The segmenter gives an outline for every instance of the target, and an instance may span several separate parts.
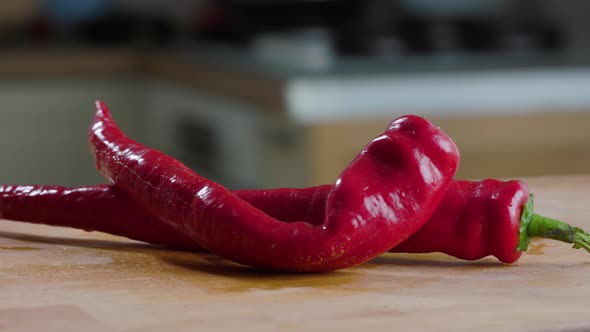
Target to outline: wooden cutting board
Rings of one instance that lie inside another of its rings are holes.
[[[364,265],[332,273],[299,275],[263,273],[233,264],[212,255],[168,250],[103,234],[0,221],[0,331],[208,331],[212,330],[269,331],[323,330],[356,331],[367,329],[374,331],[590,331],[590,254],[570,249],[569,245],[542,240],[533,242],[528,253],[515,265],[503,265],[490,258],[475,262],[464,262],[439,254],[418,255],[386,254]],[[538,178],[526,180],[536,194],[537,212],[590,229],[590,176]]]

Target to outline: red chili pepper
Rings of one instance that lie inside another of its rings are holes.
[[[172,228],[158,219],[152,216],[112,185],[100,185],[76,187],[69,187],[50,185],[0,185],[0,219],[73,228],[92,231],[98,231],[129,238],[135,240],[182,249],[201,250],[203,249],[182,232]],[[324,219],[326,200],[332,186],[325,186],[297,189],[247,190],[233,191],[234,194],[270,216],[284,222],[293,222],[303,220],[314,225],[320,225]]]
[[[526,251],[531,238],[546,238],[573,244],[576,249],[583,248],[590,252],[590,235],[581,229],[560,221],[533,213],[533,198],[524,182],[514,180],[505,182],[493,179],[478,181],[454,180],[448,189],[441,203],[426,225],[403,242],[390,250],[390,252],[420,253],[441,252],[464,260],[475,260],[491,255],[506,263],[513,263]],[[241,191],[235,192],[241,197],[261,209],[272,207],[275,218],[297,218],[304,217],[311,222],[322,219],[323,195],[329,192],[330,186],[321,186],[306,189],[301,193],[299,189],[285,190]],[[288,201],[292,196],[299,206],[306,197],[311,197],[307,210],[295,210],[291,216],[281,215],[277,206],[283,205],[282,201]]]
[[[423,226],[439,204],[455,172],[458,162],[458,151],[452,140],[436,127],[421,117],[407,116],[392,122],[384,134],[371,141],[342,173],[327,197],[325,218],[321,225],[299,222],[285,223],[271,217],[238,197],[222,186],[200,176],[178,161],[159,152],[148,148],[128,138],[118,129],[105,105],[97,101],[97,110],[89,135],[90,145],[101,173],[141,206],[168,225],[183,232],[201,246],[219,255],[246,265],[275,269],[297,271],[327,271],[346,267],[367,261],[397,245]]]
[[[581,229],[556,220],[533,213],[533,197],[524,183],[520,181],[503,182],[498,180],[489,179],[480,182],[462,181],[454,181],[438,209],[426,225],[404,242],[391,250],[393,252],[409,252],[414,253],[443,252],[462,259],[475,260],[491,255],[506,263],[514,263],[527,248],[531,238],[539,237],[551,239],[573,244],[576,249],[583,248],[590,252],[590,235]]]
[[[70,227],[79,229],[99,231],[122,236],[136,240],[179,248],[197,249],[192,240],[188,239],[183,233],[171,228],[141,209],[113,186],[102,185],[73,188],[69,188],[58,186],[0,186],[0,218],[56,226]]]
[[[583,248],[590,251],[590,236],[582,230],[559,221],[534,214],[532,209],[533,199],[524,183],[519,181],[502,181],[489,179],[479,182],[457,180],[453,181],[436,211],[425,226],[390,251],[413,253],[442,252],[461,259],[474,260],[493,255],[506,264],[515,262],[527,248],[530,238],[541,237],[574,244],[574,248]],[[34,196],[18,187],[0,187],[0,207],[4,198],[4,218],[79,228],[90,228],[149,242],[182,248],[201,249],[196,244],[192,243],[179,231],[163,232],[161,237],[154,235],[156,241],[137,231],[152,226],[156,235],[160,221],[146,213],[115,188],[106,186],[84,187],[80,190],[49,186],[37,186]],[[326,201],[332,186],[326,185],[302,189],[243,190],[233,193],[273,217],[284,222],[303,220],[316,225],[323,221]],[[125,234],[112,225],[126,224],[128,228]],[[84,201],[83,205],[71,205],[76,200]],[[74,192],[74,196],[64,195],[65,192]],[[70,209],[69,214],[64,215],[64,209]]]
[[[235,195],[274,218],[283,222],[293,222],[303,220],[312,225],[321,225],[325,218],[327,201],[333,186],[329,185],[323,185],[314,187],[302,188],[286,188],[259,190],[242,190],[232,191]]]
[[[74,228],[90,231],[98,231],[129,238],[135,240],[181,249],[204,250],[181,231],[176,230],[149,214],[112,185],[100,185],[76,187],[67,187],[51,185],[0,185],[0,219]],[[324,186],[296,189],[249,190],[233,191],[234,194],[270,216],[284,222],[294,222],[302,220],[314,225],[320,225],[324,219],[326,200],[332,186]]]

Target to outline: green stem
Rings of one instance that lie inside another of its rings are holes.
[[[590,252],[590,235],[580,228],[572,226],[561,221],[539,215],[533,212],[533,194],[523,208],[520,227],[519,242],[517,250],[522,251],[526,251],[531,238],[539,237],[551,239],[567,243],[573,244],[573,248],[578,249],[582,248]]]

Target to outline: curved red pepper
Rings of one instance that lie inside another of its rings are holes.
[[[216,254],[246,265],[275,269],[297,271],[327,271],[346,267],[367,261],[395,246],[422,227],[437,207],[454,175],[458,162],[458,151],[453,141],[437,128],[423,118],[414,116],[403,117],[391,123],[384,134],[372,140],[342,173],[327,197],[325,219],[321,225],[313,225],[302,221],[289,223],[280,222],[241,199],[222,186],[200,176],[178,161],[159,152],[148,148],[128,138],[118,129],[105,105],[97,101],[97,110],[89,134],[89,142],[100,172],[136,202],[165,223],[183,232],[200,245]]]
[[[68,187],[52,185],[0,185],[0,218],[9,220],[103,232],[145,242],[177,248],[196,250],[203,249],[182,232],[171,227],[151,215],[112,185],[99,185],[76,187]],[[249,190],[233,191],[234,194],[265,213],[283,222],[293,222],[303,220],[314,225],[321,224],[324,218],[326,201],[332,186],[326,185],[316,187],[292,189],[288,188],[265,190]]]
[[[159,220],[151,216],[141,209],[125,195],[121,193],[113,186],[101,185],[70,188],[59,186],[52,186],[27,185],[23,186],[0,186],[0,219],[4,219],[98,231],[126,237],[131,239],[178,248],[197,249],[192,241],[182,233],[166,225]]]
[[[479,182],[457,180],[453,181],[436,211],[425,226],[390,251],[416,253],[441,252],[461,259],[474,260],[492,255],[505,263],[513,263],[520,257],[531,237],[542,237],[556,239],[590,251],[588,235],[581,230],[558,221],[533,214],[531,197],[525,183],[518,181],[502,181],[490,179]],[[84,187],[77,189],[52,186],[0,186],[0,207],[0,213],[8,219],[79,228],[88,228],[123,236],[142,241],[195,250],[202,249],[180,232],[163,226],[161,221],[149,215],[113,186]],[[284,222],[303,220],[313,224],[321,224],[324,218],[325,205],[331,185],[299,189],[243,190],[233,193],[273,217]],[[146,234],[145,228],[153,230]]]
[[[583,230],[560,221],[533,213],[533,198],[525,183],[516,180],[504,181],[493,179],[487,179],[482,181],[453,180],[436,211],[425,226],[398,245],[392,248],[390,252],[420,253],[441,252],[464,260],[477,260],[491,255],[505,263],[515,263],[527,248],[531,238],[540,237],[573,244],[576,249],[583,248],[590,252],[590,235]],[[302,193],[298,189],[288,190],[237,191],[237,194],[263,209],[268,206],[277,206],[293,197],[298,203],[310,195],[310,190],[315,191],[314,199],[309,199],[307,220],[321,220],[322,193],[329,192],[329,186],[320,186],[306,189]],[[302,216],[293,210],[292,219]],[[277,218],[289,217],[276,213]]]
[[[583,230],[560,221],[533,213],[533,197],[524,183],[520,181],[502,181],[489,179],[480,182],[462,181],[454,181],[439,208],[426,225],[403,243],[391,250],[393,252],[411,252],[415,253],[444,252],[461,259],[474,260],[492,255],[505,263],[512,263],[518,260],[524,250],[526,251],[531,238],[540,237],[572,244],[575,249],[583,248],[590,253],[590,235]]]
[[[204,250],[182,232],[171,227],[151,215],[112,185],[100,185],[76,187],[68,187],[52,185],[0,185],[0,219],[4,219],[23,222],[75,228],[90,231],[98,231],[125,237],[131,239],[181,249]],[[320,225],[324,218],[327,197],[333,186],[326,185],[316,187],[292,189],[288,188],[265,190],[242,190],[232,192],[237,196],[272,217],[283,222],[293,222],[303,220],[314,225]]]
[[[523,182],[517,181],[502,182],[498,180],[489,179],[480,182],[464,181],[453,181],[438,209],[427,224],[404,242],[391,250],[393,252],[424,253],[433,252],[443,252],[458,258],[469,260],[476,260],[490,255],[494,256],[504,263],[512,263],[518,260],[523,251],[517,251],[523,209],[530,196],[527,186]]]

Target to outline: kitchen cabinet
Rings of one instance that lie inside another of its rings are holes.
[[[161,150],[181,160],[204,176],[215,180],[231,188],[246,188],[288,186],[293,187],[300,186],[308,181],[307,166],[303,131],[283,114],[276,112],[266,112],[260,109],[260,105],[232,97],[216,95],[204,90],[196,90],[181,84],[163,81],[155,81],[150,84],[147,102],[150,111],[148,144]]]
[[[530,175],[581,174],[590,169],[590,132],[586,129],[590,123],[590,97],[584,89],[590,85],[590,70],[584,64],[556,66],[533,65],[514,68],[505,63],[497,68],[444,70],[392,69],[386,70],[375,67],[334,68],[325,72],[314,73],[268,68],[238,57],[224,63],[225,55],[215,54],[196,57],[189,61],[181,60],[170,65],[162,59],[154,58],[151,66],[157,69],[159,79],[173,82],[190,90],[186,95],[206,95],[218,101],[224,100],[234,105],[242,105],[258,125],[258,131],[268,130],[279,123],[284,133],[265,141],[259,139],[243,140],[262,165],[273,165],[272,156],[287,156],[281,166],[274,167],[276,174],[267,169],[256,176],[256,186],[301,186],[331,183],[369,140],[380,134],[392,119],[410,113],[422,115],[433,121],[455,139],[463,155],[457,176],[462,178],[517,177]],[[267,154],[257,154],[262,145],[280,141],[279,137],[289,137],[290,147],[278,147]],[[226,163],[227,172],[242,172],[240,163]],[[212,112],[218,112],[219,102],[204,107]],[[186,67],[191,60],[198,65]],[[188,104],[198,105],[196,100]]]
[[[409,112],[426,116],[456,140],[463,156],[457,177],[472,178],[586,173],[590,166],[590,96],[584,88],[590,85],[590,71],[585,64],[543,67],[445,71],[411,69],[379,71],[380,67],[335,69],[319,73],[308,73],[268,67],[239,56],[215,53],[186,51],[149,53],[116,50],[48,52],[45,57],[2,55],[0,61],[0,132],[2,153],[10,157],[0,167],[0,181],[4,183],[57,183],[69,185],[104,182],[96,173],[86,145],[86,133],[95,99],[101,98],[112,108],[115,118],[130,136],[180,159],[199,172],[231,188],[276,187],[299,187],[333,182],[341,171],[370,139],[379,134],[392,119]]]

